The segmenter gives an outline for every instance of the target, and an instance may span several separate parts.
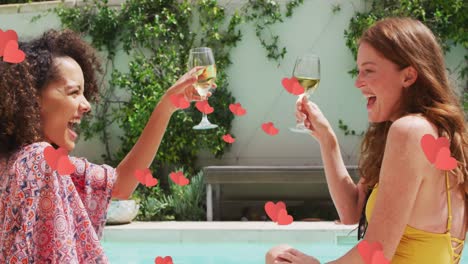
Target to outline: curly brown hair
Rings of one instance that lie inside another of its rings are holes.
[[[441,48],[431,30],[419,21],[408,18],[388,18],[378,22],[364,32],[360,39],[360,43],[364,42],[370,45],[383,56],[397,65],[401,69],[410,66],[414,67],[418,73],[418,77],[415,83],[408,89],[404,89],[401,105],[405,115],[414,114],[420,114],[437,127],[439,136],[445,136],[451,141],[450,148],[452,155],[458,162],[458,167],[452,172],[457,175],[459,184],[465,183],[465,193],[468,189],[468,175],[466,167],[466,158],[468,154],[468,137],[464,113],[458,97],[449,82],[445,67],[444,58]],[[391,123],[390,121],[379,123],[371,123],[361,146],[360,173],[364,179],[364,183],[371,187],[379,181],[379,174],[382,163],[385,147],[386,140]]]
[[[51,30],[47,31],[41,36],[28,42],[19,42],[19,47],[26,55],[25,61],[18,64],[11,64],[0,61],[0,156],[7,157],[24,146],[44,139],[42,131],[39,102],[40,91],[49,83],[55,81],[60,77],[56,66],[53,62],[55,58],[68,56],[75,60],[80,66],[83,72],[85,86],[84,95],[91,102],[97,102],[99,98],[98,80],[98,74],[102,73],[101,64],[94,48],[82,39],[78,33],[68,29],[63,31]]]

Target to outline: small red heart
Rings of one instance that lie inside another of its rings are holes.
[[[364,240],[362,240],[357,246],[359,254],[360,254],[365,264],[372,264],[372,257],[374,253],[379,251],[383,251],[383,248],[380,242],[369,243],[368,241]]]
[[[149,168],[145,168],[147,169],[139,170],[135,170],[134,174],[138,181],[144,185],[148,187],[150,187],[154,186],[158,184],[158,180],[154,178],[153,177]]]
[[[68,155],[68,153],[66,149],[62,148],[57,149],[57,150],[53,147],[51,146],[49,146],[44,149],[44,156],[47,164],[54,170],[56,170],[58,167],[58,162],[60,157]]]
[[[68,175],[74,172],[75,172],[76,168],[71,162],[69,159],[67,150],[63,148],[56,149],[51,146],[49,146],[45,148],[43,153],[47,164],[53,169],[51,170],[57,170],[60,175]]]
[[[384,252],[380,250],[373,253],[372,258],[371,264],[390,264],[390,261],[386,259],[383,253]]]
[[[158,256],[155,260],[155,264],[173,264],[173,262],[172,257],[168,256],[167,256],[163,258]]]
[[[174,106],[180,109],[185,109],[189,107],[190,106],[190,102],[186,100],[184,95],[182,94],[178,94],[176,95],[171,95],[170,98],[171,101]]]
[[[214,108],[209,105],[208,101],[204,100],[206,101],[200,101],[196,103],[196,108],[201,112],[205,114],[211,114],[214,110]]]
[[[22,51],[18,49],[18,42],[15,40],[10,40],[5,46],[3,59],[5,62],[14,63],[19,63],[25,60],[25,53]]]
[[[4,50],[6,46],[7,43],[12,40],[18,41],[18,37],[16,32],[13,30],[9,30],[5,32],[1,30],[0,31],[0,56],[1,58],[4,54]]]
[[[277,219],[278,225],[288,225],[292,223],[293,221],[293,217],[287,213],[286,209],[280,209],[278,213],[278,217]]]
[[[262,124],[262,128],[264,132],[272,136],[276,135],[277,133],[278,135],[279,130],[276,128],[275,128],[273,123],[271,122],[266,123]]]
[[[286,206],[284,202],[280,201],[276,203],[276,204],[271,201],[267,201],[269,202],[266,202],[264,207],[265,211],[270,218],[273,222],[277,222],[278,216],[279,211],[282,209],[286,209]]]
[[[450,149],[447,147],[442,147],[437,154],[435,162],[435,166],[437,169],[444,170],[452,170],[456,168],[457,166],[457,160],[449,155],[451,155]]]
[[[182,171],[178,171],[180,172],[174,172],[170,173],[170,177],[172,181],[176,184],[180,186],[184,186],[189,184],[190,181],[184,175]]]
[[[302,87],[297,79],[298,78],[292,77],[291,79],[285,78],[282,79],[282,84],[285,89],[290,93],[294,95],[300,95],[304,93],[305,91],[306,90]]]
[[[431,134],[425,134],[422,138],[420,143],[427,158],[433,165],[436,160],[436,157],[439,151],[442,147],[446,147],[449,148],[450,144],[448,139],[445,137],[440,137],[436,140]]]
[[[60,175],[69,175],[75,172],[76,168],[70,161],[68,156],[61,156],[58,161],[57,166],[57,170]]]
[[[230,104],[229,107],[230,110],[234,115],[241,116],[246,114],[246,109],[242,108],[241,104],[239,103],[235,103],[237,104]]]
[[[227,135],[222,136],[223,140],[227,143],[231,144],[235,142],[235,139],[233,138],[232,137],[230,134],[225,134]]]

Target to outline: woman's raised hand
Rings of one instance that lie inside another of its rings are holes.
[[[330,124],[319,108],[316,104],[308,100],[306,96],[302,96],[304,97],[298,99],[296,103],[296,117],[297,121],[304,121],[304,124],[307,129],[311,130],[311,135],[315,137],[320,143],[324,143],[324,140],[327,140],[329,137],[335,135]]]
[[[199,95],[194,86],[198,79],[197,72],[205,67],[198,66],[193,68],[177,80],[176,83],[167,90],[162,100],[170,101],[170,97],[174,95],[178,95],[183,94],[185,99],[189,102],[194,101],[198,101],[202,100],[201,96]],[[177,110],[177,107],[171,103],[171,110],[173,111]],[[215,83],[213,88],[217,88]],[[209,92],[208,97],[212,94]]]

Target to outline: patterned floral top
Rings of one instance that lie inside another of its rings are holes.
[[[8,159],[0,160],[0,263],[65,263],[69,264],[82,263],[109,263],[99,242],[103,231],[112,190],[116,177],[115,169],[107,165],[95,165],[82,158],[69,158],[76,168],[75,173],[63,176],[52,170],[46,163],[43,152],[50,144],[46,142],[39,142],[24,147]]]

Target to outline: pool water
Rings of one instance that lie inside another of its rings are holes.
[[[114,264],[153,264],[157,256],[171,256],[174,264],[262,264],[265,260],[265,254],[269,249],[278,244],[259,244],[237,243],[211,243],[195,244],[167,243],[163,244],[159,243],[147,243],[137,242],[133,243],[111,242],[102,242],[103,246],[110,262]],[[344,254],[354,246],[348,243],[341,245],[329,243],[309,244],[297,244],[291,245],[296,248],[319,259],[322,263],[333,260]],[[468,264],[468,257],[463,257],[460,264]]]
[[[190,244],[175,244],[135,243],[104,242],[103,246],[109,259],[110,263],[123,264],[147,264],[154,263],[156,256],[171,256],[175,264],[260,264],[265,262],[265,254],[269,249],[278,244],[248,244],[244,243]],[[322,262],[333,260],[337,257],[342,255],[353,246],[347,245],[339,246],[331,244],[308,245],[304,244],[293,245],[297,248],[313,255]]]

